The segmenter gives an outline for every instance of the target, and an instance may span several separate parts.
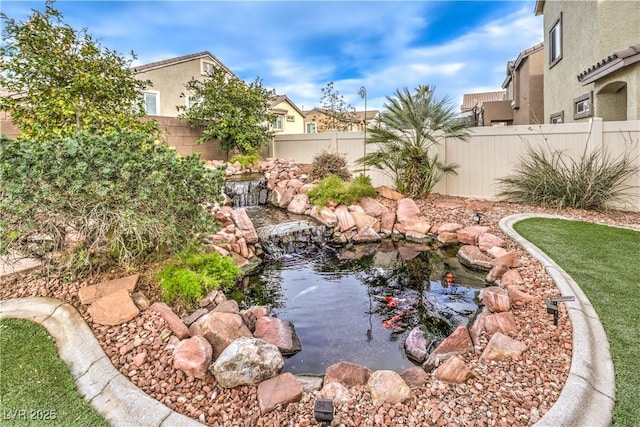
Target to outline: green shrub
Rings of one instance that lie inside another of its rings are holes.
[[[158,281],[162,298],[168,305],[178,301],[190,307],[199,301],[210,292],[217,289],[228,290],[235,284],[235,279],[242,274],[241,270],[236,266],[231,257],[223,257],[217,253],[183,253],[178,256],[176,261],[168,264],[155,276]]]
[[[215,231],[216,224],[205,206],[221,199],[222,174],[220,170],[206,169],[197,155],[181,157],[171,148],[139,133],[116,132],[103,136],[81,133],[72,138],[35,141],[0,139],[0,253],[16,251],[28,256],[44,258],[61,266],[78,270],[105,266],[115,262],[124,263],[140,261],[155,254],[181,250],[199,241],[202,234]]]
[[[228,162],[232,164],[237,162],[240,163],[243,168],[249,168],[257,165],[260,158],[260,155],[256,153],[252,154],[239,154],[232,157]]]
[[[326,206],[331,202],[338,204],[350,205],[356,202],[363,197],[375,197],[377,193],[371,184],[371,178],[361,175],[349,183],[334,175],[330,175],[318,183],[308,194],[312,203],[317,206]]]
[[[351,180],[352,175],[347,166],[346,158],[342,155],[337,153],[331,153],[325,150],[314,157],[312,161],[310,176],[311,179],[316,179],[321,180],[326,178],[331,175],[337,176],[343,180],[347,181]]]
[[[558,150],[552,151],[543,147],[535,148],[529,147],[526,157],[522,158],[514,174],[498,179],[502,189],[498,196],[508,201],[557,208],[569,207],[592,210],[606,209],[608,203],[622,198],[632,186],[625,184],[625,180],[639,172],[628,152],[618,158],[614,158],[602,149],[589,153],[585,150],[579,159],[575,159]]]

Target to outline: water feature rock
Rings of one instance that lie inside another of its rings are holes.
[[[296,379],[302,386],[304,392],[314,392],[319,391],[322,387],[323,379],[321,376],[309,375],[296,375]]]
[[[203,298],[199,303],[201,307],[209,310],[213,310],[216,306],[227,299],[225,295],[222,291],[218,290],[213,290]]]
[[[136,306],[140,311],[144,311],[145,310],[150,306],[150,302],[148,298],[141,292],[132,292],[131,297],[134,302]]]
[[[527,345],[519,341],[513,339],[499,332],[498,332],[493,335],[484,351],[480,357],[481,360],[501,360],[507,358],[520,358],[524,352],[528,349]]]
[[[303,392],[302,385],[298,382],[293,374],[287,372],[261,382],[258,386],[257,396],[261,414],[268,413],[280,405],[284,405],[292,402],[296,402],[300,400]]]
[[[417,243],[428,243],[432,241],[432,239],[429,235],[410,230],[404,233],[407,241]]]
[[[285,190],[281,197],[281,198],[278,204],[279,207],[282,208],[286,209],[289,205],[293,199],[296,194],[295,188],[289,187],[285,189]]]
[[[413,232],[418,233],[424,235],[428,234],[430,230],[432,225],[427,221],[415,218],[416,219],[407,220],[401,223],[405,233]]]
[[[461,229],[457,231],[457,237],[458,241],[462,244],[469,245],[476,245],[478,238],[481,234],[486,233],[489,229],[489,227],[483,226],[470,226]]]
[[[485,319],[490,313],[486,307],[484,307],[481,312],[477,315],[471,328],[469,328],[469,333],[472,340],[474,346],[474,350],[476,354],[481,354],[482,348],[480,338],[485,331]]]
[[[89,304],[101,297],[108,295],[122,289],[132,293],[139,280],[140,274],[132,275],[112,280],[106,281],[93,285],[86,286],[79,289],[78,294],[81,304]]]
[[[451,246],[456,245],[459,243],[457,239],[457,234],[454,232],[439,232],[437,236],[437,241],[443,246]]]
[[[397,372],[388,370],[380,370],[372,373],[367,383],[368,388],[374,405],[386,403],[392,404],[400,403],[412,398],[412,394],[410,388]]]
[[[397,201],[405,197],[403,194],[396,191],[388,187],[384,186],[380,186],[375,189],[380,196],[388,199]]]
[[[356,227],[356,223],[353,217],[346,206],[340,204],[335,210],[335,212],[338,222],[340,232],[344,232],[348,230],[352,229]]]
[[[248,215],[245,209],[236,209],[232,211],[231,216],[237,228],[241,230],[243,234],[243,236],[249,244],[253,244],[258,242],[258,236],[255,229],[253,224]]]
[[[199,319],[189,327],[189,332],[192,336],[199,335],[205,337],[211,344],[213,348],[213,357],[218,358],[221,353],[235,340],[240,337],[252,337],[252,335],[239,314],[220,312],[210,312]]]
[[[444,232],[453,233],[458,233],[456,232],[464,227],[460,224],[458,223],[454,223],[448,222],[450,223],[444,223],[439,226],[437,230],[437,233],[446,233]]]
[[[515,269],[511,269],[504,274],[501,278],[500,282],[501,286],[507,288],[512,285],[521,285],[525,283],[519,272]]]
[[[319,392],[318,397],[332,400],[334,404],[341,405],[348,403],[351,398],[351,395],[348,388],[341,384],[337,382],[333,382],[331,383],[325,384]]]
[[[93,321],[98,324],[112,326],[127,322],[135,317],[139,314],[139,310],[134,303],[126,289],[119,290],[99,298],[92,302],[87,311],[91,316]]]
[[[443,361],[455,355],[461,355],[473,350],[473,345],[467,327],[461,324],[453,333],[446,338],[431,352],[422,366],[425,370],[429,371],[438,366]]]
[[[219,303],[212,311],[215,312],[222,312],[239,314],[239,306],[236,300],[224,300]]]
[[[371,216],[376,218],[380,218],[384,212],[386,212],[390,210],[381,203],[375,199],[368,197],[364,197],[359,200],[360,205],[363,209],[365,213]]]
[[[403,223],[416,220],[421,214],[420,210],[414,200],[410,198],[404,198],[397,201],[397,210],[396,214],[398,223]]]
[[[506,241],[495,235],[491,233],[485,232],[478,236],[478,245],[481,250],[485,252],[491,248],[496,246],[501,247],[506,247]]]
[[[372,372],[370,369],[350,362],[343,361],[327,367],[325,374],[324,383],[326,384],[334,382],[337,382],[347,387],[354,387],[366,384]]]
[[[494,258],[499,258],[507,254],[508,252],[506,249],[498,246],[493,246],[495,247],[492,247],[486,251],[488,255],[492,256]]]
[[[386,236],[390,236],[392,234],[396,220],[396,216],[395,212],[391,211],[387,211],[382,214],[380,218],[380,232]]]
[[[500,264],[493,266],[485,278],[486,283],[494,283],[498,281],[509,269],[506,265]]]
[[[518,328],[515,322],[515,319],[511,311],[501,312],[487,315],[484,320],[484,327],[487,334],[490,337],[499,332],[508,335],[513,335],[518,332]]]
[[[492,259],[483,253],[477,246],[471,245],[464,245],[459,248],[457,255],[460,262],[468,267],[479,270],[489,271],[493,267],[491,263]],[[461,236],[458,234],[458,238]]]
[[[517,285],[510,285],[506,287],[510,299],[513,304],[517,306],[522,306],[529,303],[535,299],[533,297],[525,292],[524,289]]]
[[[474,376],[474,374],[462,359],[457,356],[453,356],[442,363],[436,370],[436,378],[441,381],[457,384],[463,383]]]
[[[418,327],[414,327],[410,332],[405,341],[404,346],[406,355],[411,359],[419,363],[423,363],[427,355],[428,340],[424,331]]]
[[[518,256],[515,251],[512,251],[494,259],[493,264],[496,266],[504,266],[508,268],[518,268],[521,264]]]
[[[204,379],[212,358],[212,345],[203,337],[199,336],[195,336],[179,342],[174,349],[173,354],[173,367],[199,379]]]
[[[287,210],[292,213],[299,214],[304,214],[306,210],[310,208],[310,203],[308,194],[301,193],[303,194],[296,194],[288,205]]]
[[[369,243],[378,242],[382,240],[381,236],[370,226],[363,226],[362,228],[358,229],[357,233],[351,238],[352,242],[357,244],[364,243]]]
[[[400,375],[407,384],[407,385],[417,387],[423,386],[431,380],[431,376],[423,369],[417,366],[413,366],[403,371]]]
[[[302,349],[301,343],[295,331],[294,325],[290,322],[273,317],[264,316],[256,319],[255,330],[253,336],[272,344],[276,345],[283,355],[291,355],[296,353]]]
[[[338,223],[338,219],[336,214],[331,208],[327,207],[323,207],[319,209],[315,206],[313,206],[310,213],[310,216],[316,219],[327,226],[331,228],[335,227]]]
[[[233,341],[217,358],[211,365],[209,370],[214,376],[219,385],[225,388],[232,388],[243,385],[255,385],[267,379],[272,378],[279,374],[284,365],[284,359],[276,346],[256,338],[241,337]]]
[[[192,324],[198,319],[209,312],[210,311],[204,308],[198,308],[198,309],[185,318],[182,322],[184,323],[187,328]]]
[[[351,214],[354,219],[357,228],[360,229],[366,226],[370,227],[377,231],[381,230],[379,222],[376,218],[369,215],[363,212],[351,212]]]
[[[497,286],[493,286],[482,289],[478,297],[491,313],[510,311],[510,305],[510,300],[508,294],[506,290]]]

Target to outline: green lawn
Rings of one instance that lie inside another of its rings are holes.
[[[576,221],[537,218],[524,220],[515,224],[515,230],[546,253],[572,277],[586,294],[600,318],[609,340],[616,378],[616,402],[614,410],[615,426],[640,426],[640,232],[636,231]]]
[[[18,319],[2,319],[0,323],[0,426],[106,426],[110,425],[81,396],[67,366],[60,358],[53,340],[42,326],[26,320]]]

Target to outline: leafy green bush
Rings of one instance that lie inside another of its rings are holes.
[[[322,180],[312,189],[308,193],[310,199],[315,206],[325,206],[332,202],[338,204],[350,205],[356,202],[363,197],[375,197],[377,193],[371,184],[370,178],[364,175],[360,175],[349,183],[334,175],[330,175]]]
[[[230,289],[235,283],[236,278],[242,274],[241,270],[236,266],[231,257],[223,257],[217,253],[184,253],[177,256],[177,261],[166,265],[156,276],[159,283],[162,298],[168,304],[178,301],[183,303],[188,307],[192,306],[213,290],[219,289],[226,290]]]
[[[15,250],[25,255],[51,259],[50,253],[55,252],[56,263],[79,271],[86,268],[104,266],[114,262],[123,263],[139,261],[158,252],[178,251],[198,241],[202,234],[215,231],[216,225],[205,205],[221,200],[222,173],[218,170],[206,169],[197,155],[181,157],[171,148],[139,133],[116,132],[100,136],[80,132],[75,137],[40,141],[12,140],[0,136],[0,254]]]
[[[529,145],[526,157],[522,158],[514,174],[498,179],[502,189],[498,196],[508,201],[557,208],[567,207],[594,210],[606,209],[607,203],[621,198],[632,186],[625,184],[625,180],[638,172],[628,151],[616,159],[603,150],[596,150],[590,153],[585,150],[579,159],[575,159],[558,150],[552,151],[543,147],[533,148]]]
[[[232,164],[237,162],[241,164],[245,168],[249,168],[253,166],[257,165],[260,158],[260,154],[254,153],[252,154],[239,154],[232,157],[228,162]]]
[[[342,155],[338,153],[332,153],[324,150],[313,158],[312,162],[310,175],[311,179],[317,179],[321,180],[331,175],[337,176],[343,180],[347,181],[351,180],[352,175],[347,166],[346,158]]]

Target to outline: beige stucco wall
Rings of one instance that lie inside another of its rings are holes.
[[[511,124],[513,120],[513,111],[511,105],[511,101],[507,100],[501,101],[489,101],[483,103],[484,113],[484,117],[483,126],[492,126],[492,124],[503,122],[506,124]]]
[[[272,108],[278,110],[286,110],[287,112],[283,118],[283,130],[273,130],[278,134],[293,134],[304,133],[304,118],[286,99],[273,106]],[[288,121],[286,116],[293,116],[293,121]]]
[[[150,80],[154,84],[147,90],[160,92],[160,109],[159,116],[176,117],[179,113],[176,107],[178,105],[185,106],[185,98],[180,95],[187,94],[185,86],[187,82],[194,78],[201,80],[205,78],[201,73],[201,58],[197,58],[189,61],[151,70],[137,74],[136,77],[142,80]]]
[[[514,111],[514,125],[523,124],[536,124],[544,122],[544,99],[543,95],[544,87],[544,79],[543,75],[544,69],[544,51],[541,50],[532,54],[526,58],[520,70],[520,106],[519,110]]]
[[[576,78],[580,72],[617,51],[624,49],[640,41],[640,2],[633,0],[597,0],[581,1],[547,0],[544,5],[544,44],[545,48],[544,61],[545,66],[544,85],[544,122],[549,123],[550,115],[564,110],[564,119],[566,123],[574,122],[573,99],[596,90],[594,82],[583,86]],[[562,11],[562,59],[549,69],[549,31],[560,16]],[[637,85],[634,95],[628,87],[628,95],[638,98]],[[596,105],[595,116],[600,116]],[[589,121],[588,117],[576,121]],[[632,100],[632,106],[638,103]]]

